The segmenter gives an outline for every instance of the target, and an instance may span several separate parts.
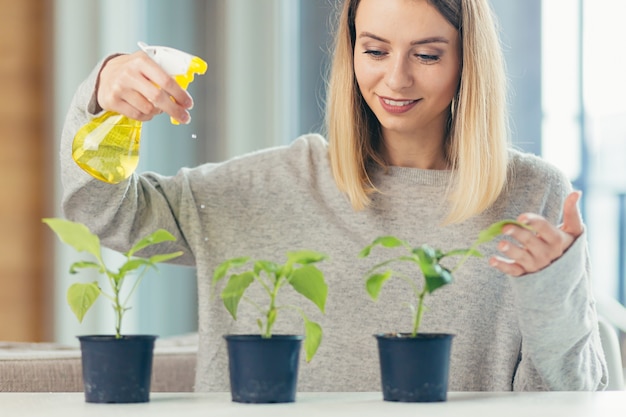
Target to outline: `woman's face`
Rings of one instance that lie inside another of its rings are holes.
[[[411,138],[436,135],[439,139],[443,139],[450,103],[458,88],[461,67],[459,37],[457,30],[426,0],[361,0],[355,15],[356,39],[354,53],[354,66],[356,79],[363,97],[381,124],[384,138],[388,140],[394,137]]]

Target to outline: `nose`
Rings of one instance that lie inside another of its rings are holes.
[[[413,83],[413,76],[410,71],[410,66],[408,58],[402,55],[398,55],[393,59],[388,61],[390,64],[385,79],[386,85],[393,91],[399,91],[405,88],[410,87]]]

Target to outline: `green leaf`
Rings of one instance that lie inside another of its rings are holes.
[[[359,257],[368,257],[373,247],[380,245],[387,248],[391,248],[400,246],[404,246],[409,247],[408,243],[404,241],[393,236],[383,236],[375,239],[371,244],[367,246],[360,252]]]
[[[428,274],[424,274],[425,284],[427,292],[431,293],[440,288],[446,285],[451,283],[453,279],[452,275],[449,270],[445,269],[438,264],[434,264]]]
[[[305,265],[314,263],[319,262],[327,258],[326,255],[319,252],[308,250],[299,250],[301,251],[291,252],[287,252],[288,263],[293,264],[298,264]]]
[[[384,261],[372,267],[367,273],[370,273],[387,265],[395,262],[402,261],[406,261],[411,262],[417,264],[419,264],[419,259],[414,255],[410,255],[412,256],[402,256]]]
[[[323,273],[313,265],[305,265],[295,270],[294,269],[288,281],[293,288],[311,301],[323,312],[325,311],[325,305],[327,297],[328,289]]]
[[[149,258],[132,258],[125,262],[119,270],[119,275],[122,277],[129,273],[138,269],[142,267],[151,267],[157,270],[157,264],[163,262],[164,262],[182,255],[182,251],[166,254],[160,254],[154,255]]]
[[[433,265],[437,262],[436,255],[434,251],[429,246],[423,245],[413,250],[418,259],[418,264],[423,274],[425,275],[432,272]]]
[[[434,258],[438,261],[447,256],[450,256],[454,254],[451,252],[445,253],[440,249],[436,249],[435,252]]]
[[[260,260],[255,262],[254,266],[254,270],[255,274],[259,275],[261,271],[263,271],[270,275],[275,275],[280,268],[279,265],[273,262],[269,261],[266,261]]]
[[[483,257],[482,253],[475,249],[460,249],[452,250],[443,254],[442,256],[437,259],[441,259],[445,257],[456,256],[466,256]]]
[[[45,223],[56,233],[60,240],[69,245],[79,252],[85,251],[92,254],[102,264],[101,247],[99,238],[95,234],[91,233],[87,227],[83,224],[59,218],[45,218],[41,221]]]
[[[309,320],[305,317],[303,317],[305,322],[305,338],[304,345],[306,357],[306,361],[309,362],[311,361],[318,349],[321,343],[322,339],[322,329],[319,324]]]
[[[414,249],[413,252],[419,257],[420,263],[425,262],[428,264],[431,264],[438,261],[438,251],[426,244],[424,244],[419,247]]]
[[[143,266],[154,266],[150,260],[142,258],[135,258],[125,262],[119,270],[119,275],[124,276],[129,273],[138,269]]]
[[[156,254],[152,256],[149,258],[149,262],[154,265],[155,264],[166,262],[177,257],[181,256],[183,253],[182,251],[178,251],[176,252],[165,254]]]
[[[358,256],[359,258],[363,258],[369,256],[370,252],[371,254],[371,250],[373,247],[373,245],[369,245],[367,246],[361,250]]]
[[[70,267],[69,271],[72,275],[77,273],[79,269],[84,269],[91,268],[96,269],[100,272],[104,272],[101,265],[95,262],[87,261],[78,261],[73,263]]]
[[[289,261],[284,264],[279,266],[278,270],[276,271],[275,276],[274,282],[276,283],[279,279],[283,277],[290,276],[293,270],[293,264]]]
[[[419,266],[425,280],[425,288],[428,293],[431,293],[437,289],[452,282],[452,276],[450,272],[439,264],[438,259],[439,259],[437,251],[425,244],[414,250],[419,260]]]
[[[392,271],[387,271],[381,274],[374,274],[368,277],[366,281],[366,289],[368,293],[373,300],[377,300],[380,292],[384,283],[389,279],[390,279],[392,275]]]
[[[383,236],[374,240],[373,244],[376,245],[380,245],[387,248],[391,248],[401,246],[409,246],[407,242],[404,241],[393,236]]]
[[[255,275],[250,270],[241,274],[231,276],[221,294],[221,297],[226,308],[234,319],[236,320],[238,307],[240,301],[245,291],[254,280]]]
[[[79,321],[82,322],[84,316],[98,298],[101,292],[101,291],[96,281],[89,284],[79,283],[72,284],[68,289],[67,294],[67,301],[71,309]]]
[[[163,229],[159,229],[151,234],[143,238],[132,247],[126,254],[128,257],[133,256],[133,254],[149,246],[167,241],[175,241],[176,239],[171,233]]]
[[[230,269],[236,267],[243,265],[249,260],[249,257],[236,257],[238,258],[233,258],[225,261],[216,267],[213,277],[212,283],[214,285],[219,281],[225,277]]]
[[[473,246],[477,246],[480,244],[488,242],[492,240],[499,235],[502,234],[502,229],[507,225],[512,224],[529,230],[533,230],[531,227],[515,220],[506,219],[492,224],[484,230],[480,231],[477,239]]]

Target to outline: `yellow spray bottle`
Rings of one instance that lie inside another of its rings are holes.
[[[129,177],[136,170],[139,160],[139,152],[142,122],[131,119],[118,113],[108,111],[93,119],[82,127],[74,137],[72,152],[73,159],[81,168],[99,180],[113,184],[118,183]],[[193,80],[195,74],[204,74],[207,69],[207,63],[200,58],[172,48],[161,46],[151,46],[139,41],[140,48],[145,52],[185,90]],[[179,124],[175,119],[170,118],[172,124]]]

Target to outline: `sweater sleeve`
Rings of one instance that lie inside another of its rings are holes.
[[[194,265],[194,257],[177,220],[181,207],[181,195],[187,187],[181,186],[185,181],[184,173],[171,178],[148,173],[141,176],[134,174],[128,179],[118,184],[109,184],[95,179],[79,167],[72,158],[72,145],[74,137],[78,130],[92,118],[95,112],[101,111],[95,104],[95,92],[97,80],[105,59],[97,65],[85,81],[78,87],[66,116],[61,138],[60,155],[61,178],[63,187],[62,206],[64,215],[69,219],[84,223],[91,231],[99,236],[105,246],[120,251],[127,251],[139,237],[145,236],[159,228],[166,229],[176,237],[176,241],[155,245],[142,253],[183,250],[184,255],[173,261],[176,263]]]
[[[519,325],[522,333],[521,356],[513,383],[514,390],[601,390],[606,388],[608,381],[608,374],[598,330],[598,321],[591,289],[589,259],[586,242],[586,233],[583,233],[562,256],[548,267],[538,272],[517,278],[511,277],[517,304]]]

